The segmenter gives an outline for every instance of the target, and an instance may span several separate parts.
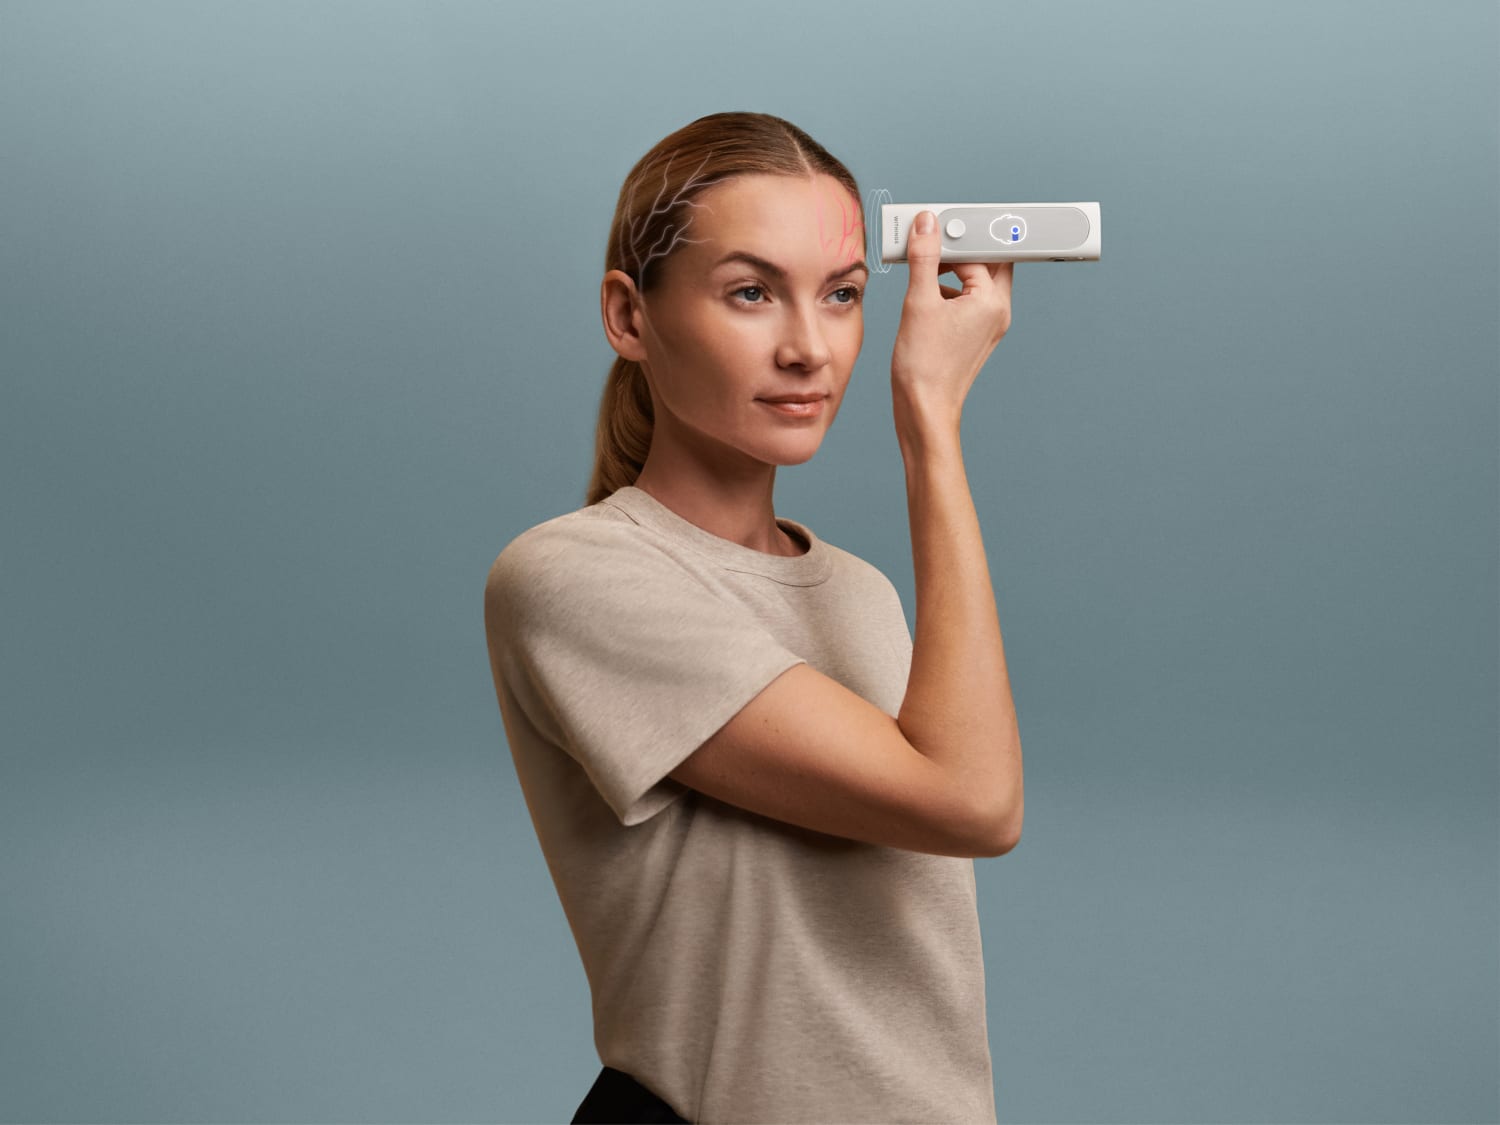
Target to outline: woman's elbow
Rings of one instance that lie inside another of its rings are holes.
[[[991,858],[1002,856],[1013,850],[1020,842],[1024,817],[1024,799],[1018,796],[1015,802],[1005,804],[991,811],[985,822],[985,831],[980,846],[980,857]]]

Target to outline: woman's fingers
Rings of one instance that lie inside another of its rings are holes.
[[[1014,262],[978,262],[944,263],[940,261],[942,245],[935,214],[924,210],[908,232],[907,257],[909,272],[907,299],[926,299],[935,289],[942,299],[952,299],[968,293],[988,292],[1008,305],[1012,288]],[[961,281],[961,287],[940,284],[937,277],[951,273]]]
[[[1008,300],[1013,280],[1013,262],[942,263],[939,268],[941,273],[952,273],[959,278],[965,291],[979,291],[995,288],[1001,290]]]
[[[1013,262],[995,263],[962,263],[942,264],[941,273],[952,273],[963,282],[962,289],[941,285],[944,296],[949,298],[961,295],[961,293],[992,289],[1008,303],[1013,285]]]
[[[991,280],[989,272],[984,263],[953,263],[948,267],[954,275],[962,282],[963,291],[971,291],[987,287]]]
[[[1009,302],[1013,287],[1014,262],[990,263],[990,270],[992,282],[995,288],[1003,292],[1004,298]]]
[[[930,301],[932,292],[940,288],[937,279],[942,270],[939,263],[941,240],[937,232],[936,215],[930,211],[922,211],[907,233],[907,261],[909,272],[907,300]]]

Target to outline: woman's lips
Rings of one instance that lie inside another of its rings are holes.
[[[827,396],[821,396],[808,401],[757,399],[757,401],[786,416],[791,417],[806,418],[817,417],[823,409]]]
[[[791,419],[814,419],[823,413],[823,406],[829,397],[825,395],[788,395],[770,399],[755,399],[780,414],[784,414]]]

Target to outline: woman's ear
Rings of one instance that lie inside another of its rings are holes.
[[[647,357],[643,339],[643,325],[639,293],[632,278],[621,270],[609,270],[604,276],[601,287],[601,312],[605,334],[611,347],[624,359],[640,362]]]

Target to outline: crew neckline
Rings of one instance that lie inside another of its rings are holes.
[[[726,569],[763,576],[787,585],[813,585],[824,581],[830,573],[831,555],[830,548],[802,523],[778,516],[775,521],[785,531],[806,541],[809,549],[797,556],[782,556],[761,552],[716,535],[696,525],[663,504],[652,495],[632,485],[619,489],[601,501],[621,511],[639,525],[647,527],[705,556]]]

